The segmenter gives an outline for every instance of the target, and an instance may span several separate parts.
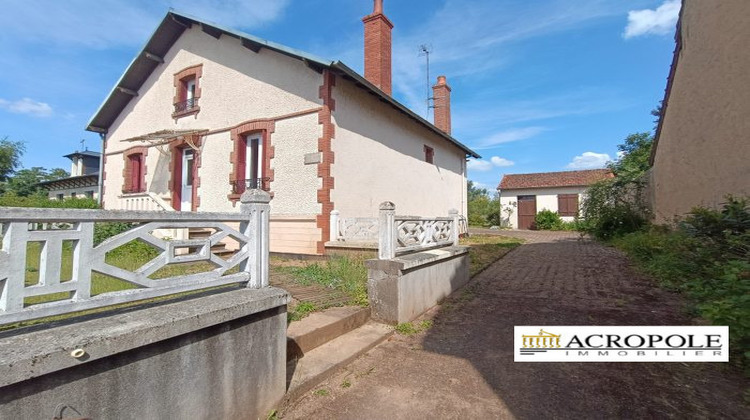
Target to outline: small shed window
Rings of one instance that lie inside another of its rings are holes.
[[[425,160],[426,162],[432,164],[434,163],[434,150],[433,148],[426,145],[424,146]]]
[[[578,215],[579,203],[579,199],[578,194],[559,194],[558,197],[558,214],[561,216],[575,217]]]

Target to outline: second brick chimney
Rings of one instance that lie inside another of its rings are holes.
[[[448,134],[451,134],[451,109],[450,104],[451,88],[447,85],[446,76],[439,76],[436,85],[433,86],[434,114],[434,126]]]
[[[392,84],[391,80],[392,74],[391,53],[392,55],[392,31],[393,25],[390,21],[383,13],[383,0],[374,0],[374,9],[373,13],[363,18],[365,36],[364,45],[365,49],[364,53],[365,61],[365,78],[386,93],[392,96]]]

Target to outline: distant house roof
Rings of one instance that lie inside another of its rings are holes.
[[[133,97],[137,95],[139,89],[157,66],[164,62],[163,57],[187,28],[198,24],[204,32],[218,39],[223,35],[239,39],[242,45],[250,51],[257,52],[264,48],[299,60],[312,69],[321,72],[326,69],[352,82],[385,103],[442,137],[462,150],[468,155],[475,158],[482,157],[460,142],[385,93],[340,61],[326,60],[308,53],[279,44],[239,31],[226,28],[189,15],[170,10],[142,50],[135,58],[87,125],[86,130],[105,134],[111,125]]]
[[[76,152],[63,156],[70,159],[71,159],[75,157],[87,156],[97,158],[101,158],[101,153],[99,152],[87,151],[80,152],[76,151]]]
[[[566,171],[560,172],[533,173],[525,174],[511,174],[503,176],[502,180],[497,190],[522,189],[561,187],[587,186],[602,180],[615,177],[609,169],[596,169],[594,170]]]

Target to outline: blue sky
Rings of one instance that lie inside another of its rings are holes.
[[[504,173],[520,173],[601,167],[607,160],[616,158],[616,147],[628,134],[653,129],[651,111],[662,99],[674,47],[673,36],[680,0],[418,0],[403,1],[385,0],[385,13],[394,23],[394,97],[426,116],[425,58],[418,55],[419,44],[431,45],[431,78],[445,73],[452,88],[453,135],[480,153],[484,159],[470,162],[469,178],[485,187],[494,189]],[[25,141],[28,149],[23,159],[24,166],[68,167],[63,155],[79,148],[83,138],[90,150],[100,150],[98,135],[84,131],[84,126],[170,7],[227,26],[344,63],[361,72],[363,65],[361,18],[372,11],[371,0],[4,0],[0,36],[0,137]]]

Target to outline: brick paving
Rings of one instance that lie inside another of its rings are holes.
[[[513,363],[512,331],[514,325],[686,325],[693,322],[684,313],[684,303],[678,296],[655,287],[652,281],[637,274],[619,251],[579,237],[576,233],[501,231],[506,235],[525,235],[527,242],[474,278],[471,284],[425,315],[435,323],[427,331],[412,337],[396,336],[357,360],[316,389],[326,391],[312,392],[281,410],[284,418],[366,418],[370,419],[469,418],[738,418],[750,418],[750,410],[743,400],[743,392],[750,387],[750,381],[725,364],[643,363]]]

